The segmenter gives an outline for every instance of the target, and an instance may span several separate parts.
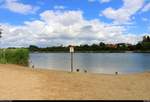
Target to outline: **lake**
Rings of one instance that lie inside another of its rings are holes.
[[[120,74],[135,73],[141,72],[150,71],[150,53],[74,53],[73,58],[73,63],[74,71],[76,71],[76,69],[80,69],[81,72],[84,72],[84,70],[87,70],[87,72],[92,73],[97,73],[114,74],[115,72],[119,72]],[[30,68],[33,64],[35,68],[39,68],[56,70],[65,71],[69,71],[71,70],[70,65],[71,60],[70,53],[30,53]]]

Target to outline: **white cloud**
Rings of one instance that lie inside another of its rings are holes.
[[[147,4],[143,7],[142,12],[146,12],[150,10],[150,3]]]
[[[65,9],[67,7],[60,5],[56,5],[55,4],[54,9]]]
[[[40,14],[42,21],[43,19],[46,23],[51,24],[55,22],[56,23],[60,23],[65,26],[67,26],[72,25],[76,23],[84,21],[83,20],[82,12],[83,13],[82,11],[55,11],[49,10],[47,11],[46,11]]]
[[[22,14],[35,13],[39,8],[40,7],[30,5],[28,4],[24,4],[20,2],[17,0],[5,0],[5,2],[3,6],[5,8],[13,12],[19,13]]]
[[[113,20],[118,23],[125,23],[131,20],[131,17],[137,12],[141,9],[144,3],[144,0],[123,0],[124,3],[122,7],[118,9],[114,9],[110,7],[105,9],[106,10],[102,11],[102,14],[106,17]]]
[[[102,22],[97,19],[89,20],[84,19],[82,11],[59,11],[47,10],[49,11],[45,11],[39,15],[42,17],[38,20],[30,21],[31,22],[27,21],[23,25],[19,26],[15,26],[7,24],[1,24],[4,31],[3,32],[2,45],[5,46],[29,46],[30,44],[34,44],[40,46],[49,46],[63,43],[61,44],[67,45],[71,43],[76,45],[78,44],[87,43],[91,44],[92,43],[98,43],[102,41],[106,43],[115,43],[122,42],[135,43],[139,40],[140,36],[137,36],[133,34],[127,35],[126,34],[126,28],[123,26],[108,24]]]
[[[100,3],[107,3],[111,1],[112,0],[100,0]]]

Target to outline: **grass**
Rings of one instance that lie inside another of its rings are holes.
[[[0,49],[0,63],[3,64],[7,64],[5,63],[12,64],[16,64],[26,66],[28,66],[29,62],[28,63],[29,55],[29,50],[28,49],[18,48],[16,49]]]

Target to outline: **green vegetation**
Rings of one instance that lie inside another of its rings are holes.
[[[137,52],[150,52],[150,37],[148,36],[144,36],[142,41],[141,41],[134,45],[125,43],[110,44],[106,44],[102,42],[101,42],[98,44],[94,44],[90,45],[86,44],[78,46],[75,46],[75,51],[78,52],[124,52],[128,51]],[[57,46],[42,48],[40,48],[34,45],[30,45],[29,49],[30,49],[31,52],[68,52],[69,50],[69,46]]]
[[[12,64],[20,64],[18,65],[28,66],[29,52],[29,50],[27,49],[18,48],[16,49],[0,49],[0,63],[5,64],[7,63]]]
[[[137,44],[139,49],[143,51],[148,50],[150,50],[150,37],[148,36],[144,36],[142,42],[140,42]]]

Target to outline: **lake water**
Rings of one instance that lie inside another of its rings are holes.
[[[74,71],[76,71],[76,69],[80,69],[81,73],[82,72],[85,70],[86,70],[91,73],[99,73],[112,74],[116,72],[118,72],[122,74],[130,73],[134,73],[141,72],[150,71],[150,53],[74,53],[73,63]],[[70,58],[70,53],[31,53],[30,56],[30,68],[33,64],[35,68],[40,68],[65,71],[70,71],[70,62],[71,56]]]

